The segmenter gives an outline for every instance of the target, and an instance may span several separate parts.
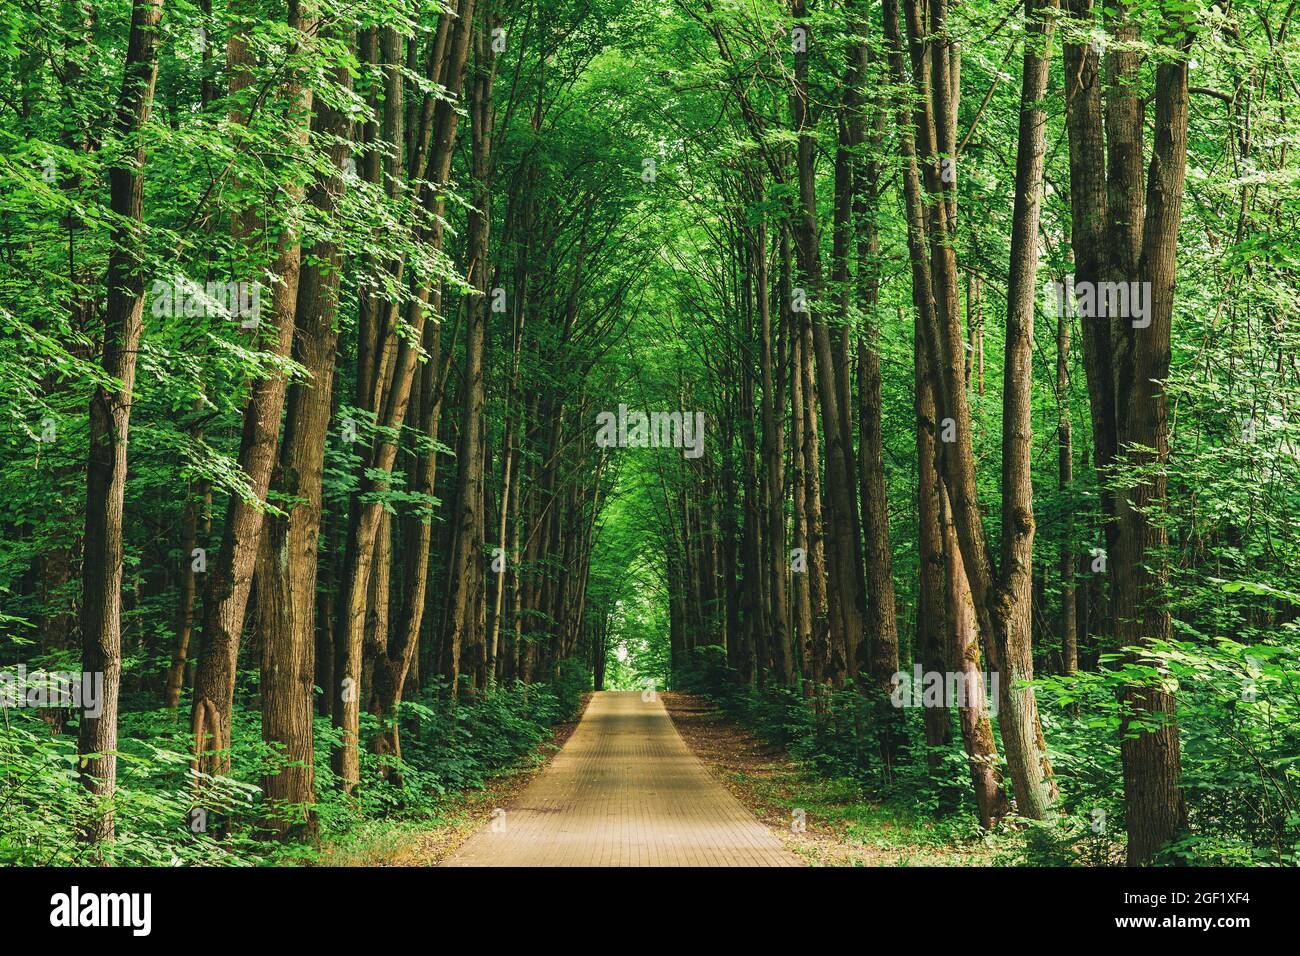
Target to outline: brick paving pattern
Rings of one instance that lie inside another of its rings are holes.
[[[803,862],[783,849],[779,841],[717,782],[684,743],[659,699],[643,702],[641,692],[599,692],[592,697],[582,721],[554,760],[505,811],[503,827],[486,824],[443,864],[450,866],[798,866]]]

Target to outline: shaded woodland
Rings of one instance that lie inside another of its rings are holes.
[[[1296,865],[1300,833],[1300,371],[1297,367],[1300,56],[1294,3],[1160,0],[754,0],[4,0],[0,71],[0,670],[14,676],[0,732],[0,861],[20,864],[299,861],[373,821],[411,820],[536,746],[590,689],[676,686],[710,696],[823,774],[998,840],[1019,863]],[[101,680],[99,708],[32,703],[26,684],[51,671]]]

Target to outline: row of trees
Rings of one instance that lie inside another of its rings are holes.
[[[708,209],[708,226],[683,230],[677,252],[680,320],[703,328],[693,337],[703,378],[692,394],[719,429],[709,459],[670,467],[660,519],[676,666],[688,666],[698,646],[723,643],[739,681],[799,687],[816,710],[832,690],[852,686],[877,702],[882,764],[897,760],[904,733],[884,699],[912,659],[929,671],[1000,676],[997,705],[975,696],[955,708],[980,820],[988,827],[1010,811],[1035,820],[1053,815],[1060,798],[1034,683],[1036,667],[1070,678],[1083,666],[1115,676],[1129,862],[1146,863],[1188,827],[1170,650],[1187,581],[1256,572],[1244,563],[1206,559],[1224,536],[1242,544],[1255,533],[1242,527],[1179,525],[1170,496],[1172,384],[1173,316],[1223,299],[1201,281],[1176,305],[1192,94],[1230,116],[1202,116],[1202,164],[1287,163],[1280,153],[1263,159],[1239,138],[1251,122],[1281,123],[1292,92],[1267,77],[1288,13],[1254,36],[1243,11],[1186,5],[1032,1],[1005,16],[983,8],[959,11],[943,0],[807,5],[680,3],[676,97],[658,105],[683,126],[681,189],[687,203]],[[1196,206],[1209,238],[1194,244],[1198,264],[1212,260],[1269,199],[1239,184],[1240,220],[1225,226],[1215,202]],[[1195,45],[1232,47],[1239,59],[1189,86]],[[927,744],[946,741],[952,716],[947,706],[925,711]],[[1224,635],[1200,610],[1183,615],[1184,633]],[[999,317],[1001,356],[985,352],[986,313]],[[1050,537],[1045,549],[1035,504],[1050,498]],[[882,394],[882,366],[915,370]],[[1283,415],[1271,417],[1273,449],[1284,451]],[[1223,427],[1198,421],[1194,445]],[[1044,355],[1040,331],[1044,317],[1056,349]],[[1275,607],[1264,628],[1289,620],[1291,611]],[[985,384],[986,353],[1002,382]],[[1018,90],[1003,68],[1020,63]],[[903,603],[894,591],[903,554]],[[909,397],[916,429],[902,427]],[[1202,388],[1221,375],[1207,363]]]
[[[6,56],[12,177],[24,191],[6,216],[22,237],[7,246],[29,288],[8,285],[6,366],[24,463],[56,496],[48,517],[16,508],[6,523],[29,565],[6,596],[6,610],[29,613],[46,656],[80,645],[81,667],[105,675],[105,709],[79,721],[82,783],[99,801],[86,838],[112,839],[120,698],[189,708],[196,800],[231,768],[233,715],[260,700],[262,736],[281,758],[261,782],[272,834],[312,835],[314,718],[333,720],[332,770],[345,792],[359,786],[362,748],[387,758],[389,779],[400,783],[402,699],[421,684],[470,697],[501,683],[545,681],[581,649],[596,515],[611,482],[587,422],[605,384],[591,370],[617,339],[642,269],[610,265],[645,243],[617,127],[630,125],[593,64],[606,11],[476,0],[365,4],[237,2],[165,9],[163,0],[120,5],[63,4],[53,45],[31,43],[16,29]],[[108,109],[109,55],[118,61],[116,100]],[[151,656],[127,680],[123,669],[135,652]],[[44,443],[34,421],[50,420],[58,439]],[[41,15],[33,4],[19,13],[30,26]],[[363,710],[380,728],[367,737]]]

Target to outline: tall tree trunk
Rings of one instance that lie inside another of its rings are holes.
[[[786,586],[787,567],[784,503],[784,440],[780,415],[781,399],[773,366],[773,335],[768,275],[768,238],[766,219],[758,223],[755,236],[756,295],[760,325],[760,360],[762,384],[762,428],[765,465],[764,476],[767,513],[766,557],[770,611],[770,635],[777,672],[783,684],[791,684],[794,674],[790,636],[789,610]],[[762,184],[760,176],[758,193]]]
[[[333,720],[342,737],[331,758],[344,792],[351,792],[359,780],[359,727],[366,610],[382,506],[378,500],[362,504],[359,499],[384,492],[397,455],[396,436],[404,424],[419,352],[405,336],[398,343],[396,303],[386,303],[382,326],[372,321],[369,333],[363,323],[362,346],[358,356],[358,387],[363,406],[374,412],[383,428],[366,463],[360,494],[355,499],[344,559],[336,616]],[[455,18],[450,40],[439,28],[428,77],[439,77],[448,97],[425,96],[416,154],[403,165],[399,150],[389,149],[383,178],[389,195],[395,198],[401,190],[397,177],[423,175],[409,191],[413,209],[424,202],[424,189],[435,189],[448,180],[459,115],[455,102],[461,91],[474,20],[475,0],[461,0],[456,15],[449,11],[442,16]],[[384,122],[390,143],[403,142],[401,95],[403,58],[389,31],[384,31],[382,47],[386,88]],[[407,323],[414,334],[422,336],[426,315],[425,302],[418,301],[409,306]],[[441,249],[442,231],[435,225],[427,243],[431,255]],[[403,280],[405,262],[390,263],[395,281]],[[373,333],[375,345],[367,346],[367,336]]]
[[[1071,230],[1075,288],[1081,288],[1110,277],[1108,245],[1113,237],[1109,224],[1107,139],[1103,122],[1103,94],[1098,53],[1091,44],[1065,43],[1062,48],[1065,72],[1066,126],[1069,139]],[[1116,453],[1116,417],[1113,362],[1113,317],[1092,317],[1081,323],[1081,346],[1090,402],[1094,463],[1101,485],[1101,502],[1108,553],[1114,545],[1114,497],[1106,481]],[[1131,87],[1124,91],[1112,89],[1107,96],[1114,121],[1110,138],[1117,143],[1132,135],[1137,135],[1137,176],[1140,183],[1140,127],[1125,131],[1119,119],[1131,109],[1126,102],[1122,109],[1115,102],[1136,93]],[[1093,0],[1070,0],[1071,13],[1085,26],[1096,18]],[[1126,159],[1119,169],[1131,168],[1130,150],[1127,146],[1119,151]],[[1112,55],[1124,59],[1132,55],[1126,51]]]
[[[1061,672],[1066,675],[1075,674],[1078,668],[1077,637],[1077,605],[1074,577],[1076,547],[1074,532],[1072,433],[1070,413],[1069,389],[1070,317],[1066,311],[1058,319],[1056,342],[1056,388],[1058,407],[1057,443],[1058,447],[1058,484],[1065,509],[1065,527],[1057,565],[1061,576],[1061,603],[1060,614]]]
[[[916,443],[918,479],[918,584],[916,648],[926,672],[946,670],[945,635],[952,633],[945,604],[947,564],[959,560],[959,555],[949,548],[940,511],[941,486],[936,468],[935,436],[937,424],[933,393],[925,366],[924,345],[918,323],[914,332]],[[950,712],[947,707],[926,707],[924,713],[924,723],[931,767],[935,767],[942,755],[939,749],[949,740]],[[963,583],[965,573],[958,568]]]
[[[879,187],[880,163],[876,160],[867,161],[855,160],[853,200],[853,217],[856,225],[857,305],[864,317],[864,326],[857,340],[859,387],[859,477],[863,516],[867,602],[868,664],[871,684],[887,695],[900,657],[893,574],[893,556],[890,541],[888,498],[883,459],[881,376],[879,346],[880,329],[876,316],[880,281],[876,194]],[[868,65],[864,18],[854,24],[863,41],[853,46],[852,86],[865,84]],[[857,129],[849,140],[852,147],[864,142],[865,117],[855,95],[854,112],[845,121]],[[873,103],[871,147],[878,155],[883,137],[885,112]]]
[[[268,516],[264,524],[258,596],[262,646],[261,698],[263,740],[282,751],[286,764],[264,780],[264,793],[269,803],[297,808],[314,802],[313,692],[316,675],[316,637],[318,558],[320,548],[324,454],[333,408],[333,389],[337,352],[337,315],[343,254],[336,243],[325,239],[308,248],[298,287],[297,330],[292,353],[306,371],[306,378],[294,381],[288,392],[285,429],[273,486],[288,510],[287,516]],[[307,199],[325,220],[333,218],[344,189],[343,171],[350,149],[351,122],[344,113],[323,102],[317,102],[312,122],[312,133],[331,140],[330,171],[311,186]],[[277,836],[316,836],[316,818],[310,810],[302,818],[274,812],[266,824]],[[345,67],[334,70],[333,82],[346,90],[351,87],[351,74]]]
[[[792,400],[792,419],[798,423],[794,436],[799,449],[805,538],[807,543],[803,572],[807,576],[811,618],[810,647],[807,655],[810,660],[814,696],[820,697],[826,688],[834,685],[829,603],[825,553],[816,406],[812,383],[811,332],[805,315],[792,314],[794,349]]]
[[[451,556],[448,565],[447,629],[445,640],[452,656],[451,693],[457,695],[462,671],[470,678],[470,693],[485,685],[486,654],[485,637],[478,629],[477,578],[484,576],[484,518],[481,509],[484,456],[482,413],[484,400],[483,361],[488,310],[489,236],[491,217],[491,187],[488,181],[492,136],[491,90],[495,58],[484,27],[479,26],[475,40],[476,66],[469,107],[471,126],[471,159],[475,184],[474,207],[469,211],[466,242],[469,252],[468,280],[475,291],[467,302],[466,345],[460,442],[457,460],[457,487]]]
[[[1020,810],[1026,816],[1042,819],[1055,796],[1033,690],[1022,685],[1033,679],[1032,626],[1034,516],[1031,460],[1033,328],[1039,258],[1038,239],[1044,166],[1046,114],[1042,104],[1047,88],[1057,0],[1028,0],[1026,8],[1027,34],[1024,61],[1011,244],[1003,392],[1001,566],[998,594],[990,594],[1001,674],[999,718]]]
[[[790,242],[788,230],[782,229],[780,240],[780,314],[785,331],[784,340],[790,343],[790,371],[782,367],[781,376],[790,375],[791,417],[790,440],[791,464],[789,479],[793,502],[793,551],[780,556],[783,566],[792,569],[790,573],[796,653],[799,660],[804,696],[811,696],[821,683],[823,669],[820,662],[814,665],[813,648],[814,621],[809,567],[812,542],[804,465],[804,417],[802,393],[801,352],[801,338],[797,317],[789,307],[791,293],[790,268]],[[802,567],[795,569],[793,558],[796,553],[803,556]]]
[[[373,692],[370,698],[371,710],[380,721],[381,731],[371,746],[377,754],[401,757],[398,717],[404,688],[416,659],[428,595],[428,568],[433,528],[433,508],[412,516],[405,523],[405,589],[398,621],[380,648],[372,670]],[[437,475],[437,446],[445,384],[451,360],[451,349],[444,358],[441,347],[441,324],[426,322],[424,326],[424,348],[430,357],[424,367],[419,385],[420,430],[429,442],[429,449],[415,461],[413,481],[417,493],[433,497]],[[436,312],[443,296],[437,291],[428,309]],[[390,778],[396,783],[401,782],[390,770]]]
[[[988,702],[985,686],[986,675],[981,663],[979,634],[973,599],[962,562],[954,527],[948,517],[948,506],[945,494],[940,506],[944,533],[947,615],[947,656],[951,670],[960,675],[965,698],[957,702],[963,745],[967,755],[980,824],[988,830],[1010,811],[1003,791],[997,751],[988,712]]]
[[[1032,312],[1037,261],[1036,231],[1043,159],[1043,112],[1039,104],[1047,79],[1047,53],[1054,20],[1032,5],[1028,10],[1029,34],[1024,63],[1005,376],[1002,499],[1003,520],[1002,571],[996,574],[978,503],[970,414],[964,371],[965,334],[959,317],[955,249],[955,177],[943,175],[944,161],[955,163],[956,144],[951,40],[946,31],[946,0],[932,0],[929,25],[924,23],[918,0],[907,0],[907,24],[913,83],[919,93],[915,121],[900,116],[900,139],[905,159],[904,182],[914,283],[914,299],[924,334],[928,364],[941,423],[953,427],[955,441],[942,443],[941,465],[967,575],[972,588],[981,632],[988,637],[991,662],[1001,673],[999,718],[1020,814],[1042,819],[1055,795],[1032,689],[1022,682],[1032,678],[1030,617],[1033,514],[1028,455],[1030,438],[1028,422]],[[895,1],[886,0],[884,15],[892,69],[898,82],[905,78]],[[926,159],[923,168],[928,204],[921,198],[916,165],[917,152]],[[921,142],[916,144],[908,131],[914,125]]]
[[[806,50],[795,53],[795,77],[791,100],[794,127],[798,134],[797,160],[799,201],[794,223],[796,254],[805,287],[813,353],[816,361],[815,388],[822,418],[826,447],[826,490],[830,525],[827,562],[833,599],[839,613],[832,616],[832,656],[829,676],[836,685],[856,677],[858,669],[857,651],[864,634],[865,595],[858,572],[857,511],[852,447],[846,445],[845,410],[841,403],[843,394],[836,381],[832,340],[819,297],[822,291],[822,275],[816,222],[815,157],[814,122],[809,112],[808,57]],[[792,13],[798,21],[807,15],[805,0],[793,0]]]
[[[1166,506],[1167,483],[1163,469],[1168,456],[1168,422],[1163,383],[1168,374],[1178,226],[1185,173],[1187,141],[1187,63],[1181,58],[1192,39],[1192,24],[1173,14],[1161,41],[1178,49],[1178,56],[1156,67],[1156,136],[1143,195],[1144,108],[1139,98],[1139,25],[1122,0],[1108,12],[1105,101],[1100,88],[1097,50],[1079,45],[1066,45],[1067,95],[1075,283],[1149,281],[1148,324],[1138,329],[1130,319],[1088,318],[1082,322],[1084,363],[1088,379],[1095,462],[1100,481],[1109,568],[1112,626],[1119,646],[1138,647],[1172,638],[1172,623],[1163,594],[1168,576],[1159,556],[1168,544],[1159,514]],[[1179,786],[1180,746],[1172,696],[1159,686],[1132,686],[1124,689],[1121,754],[1124,771],[1129,862],[1144,864],[1186,825],[1186,809]],[[1125,466],[1155,467],[1129,488],[1116,488],[1113,465],[1122,458]],[[1071,12],[1086,25],[1098,16],[1091,0],[1071,0]]]
[[[123,517],[130,415],[138,352],[143,330],[144,281],[143,240],[143,167],[146,153],[142,132],[149,120],[156,82],[158,25],[163,11],[163,0],[133,0],[125,69],[113,123],[117,138],[132,145],[120,162],[109,170],[111,208],[115,216],[108,267],[102,367],[112,384],[98,386],[91,400],[83,570],[82,669],[103,675],[102,704],[99,716],[81,715],[78,737],[81,784],[95,797],[95,810],[83,833],[90,842],[110,841],[114,835],[118,701],[121,673],[121,598],[123,575]]]
[[[245,411],[238,462],[256,502],[236,494],[229,503],[221,544],[207,574],[203,598],[203,651],[196,671],[191,720],[193,747],[192,768],[204,775],[227,773],[238,652],[264,521],[265,505],[274,467],[287,383],[284,373],[272,373],[253,382]],[[272,355],[288,357],[294,336],[301,256],[296,230],[287,223],[279,232],[276,258],[270,263],[272,320],[267,338]],[[227,52],[232,96],[253,84],[252,55],[245,30],[237,28],[231,35]],[[298,77],[285,80],[281,91],[301,125],[293,130],[287,149],[299,150],[306,141],[313,93]],[[236,214],[233,230],[236,239],[260,250],[266,237],[256,235],[258,223],[256,214],[246,209]],[[298,4],[289,5],[289,28],[297,43],[314,34],[314,22]],[[302,187],[288,189],[288,202],[293,206],[303,199]],[[249,119],[238,108],[231,110],[231,123],[245,125]],[[254,335],[261,335],[260,319]]]
[[[1138,277],[1150,286],[1148,328],[1133,322],[1121,322],[1117,381],[1119,444],[1126,467],[1140,470],[1138,481],[1117,495],[1118,531],[1113,564],[1115,630],[1122,647],[1145,647],[1172,641],[1173,627],[1166,597],[1168,532],[1161,515],[1166,510],[1169,433],[1164,383],[1169,375],[1178,229],[1186,168],[1188,116],[1188,65],[1184,57],[1193,37],[1192,13],[1166,20],[1163,42],[1176,48],[1180,57],[1161,63],[1156,70],[1155,136],[1149,172]],[[1124,775],[1129,862],[1133,865],[1150,862],[1160,848],[1186,827],[1187,812],[1179,785],[1181,754],[1173,694],[1155,682],[1124,688],[1121,753]],[[1146,662],[1140,650],[1135,659]]]
[[[368,668],[372,689],[368,702],[381,727],[370,747],[377,755],[401,758],[399,722],[401,697],[416,667],[420,635],[428,598],[428,568],[432,536],[433,504],[404,518],[402,523],[404,539],[403,600],[396,625],[376,645]],[[415,457],[407,482],[417,494],[433,498],[437,473],[437,443],[443,399],[452,350],[443,358],[441,347],[441,322],[428,322],[423,313],[440,314],[443,299],[441,286],[425,282],[418,290],[412,308],[420,313],[415,323],[423,326],[423,348],[429,357],[418,379],[413,381],[411,402],[419,411],[419,429],[429,443],[427,451]],[[419,129],[407,128],[408,158],[408,180],[418,177],[418,166],[426,157],[419,138],[432,127],[437,108],[433,97],[426,95],[419,107]],[[451,37],[451,16],[441,16],[430,55],[429,76],[442,76]],[[436,247],[441,245],[444,198],[426,190],[423,194],[425,209],[432,214],[434,225],[423,238]],[[400,784],[400,776],[388,760],[384,767],[391,783]],[[416,116],[416,100],[412,97],[407,117]]]

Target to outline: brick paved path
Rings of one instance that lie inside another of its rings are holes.
[[[798,866],[802,861],[785,851],[778,840],[713,779],[679,736],[660,700],[643,703],[640,692],[597,692],[579,725],[555,759],[505,811],[503,829],[487,825],[468,840],[444,865],[455,866]]]

